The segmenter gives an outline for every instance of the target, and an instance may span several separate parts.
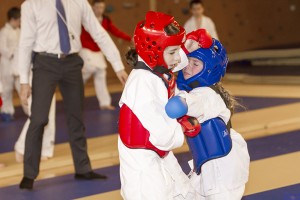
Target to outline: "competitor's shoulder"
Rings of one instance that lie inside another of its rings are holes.
[[[189,92],[194,93],[208,94],[212,94],[216,92],[215,91],[209,87],[199,87],[195,88]]]
[[[138,80],[141,79],[147,81],[147,78],[148,80],[150,76],[151,78],[152,73],[150,71],[142,69],[133,69],[130,74],[133,77]]]
[[[141,69],[133,69],[129,75],[127,83],[128,82],[135,82],[139,84],[145,85],[150,84],[152,85],[154,83],[159,83],[161,82],[159,78],[154,74],[147,70]]]
[[[213,20],[209,17],[205,15],[203,16],[203,20],[204,20],[210,23],[214,24]]]

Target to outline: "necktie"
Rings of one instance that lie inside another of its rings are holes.
[[[62,3],[61,0],[56,0],[56,6],[57,10],[59,13],[57,13],[57,19],[59,31],[59,35],[60,45],[61,50],[64,54],[68,54],[70,50],[70,41],[69,34],[67,26],[65,22],[66,22],[66,17],[64,8]],[[59,15],[60,12],[61,15]]]

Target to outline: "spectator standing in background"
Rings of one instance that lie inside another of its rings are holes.
[[[85,83],[93,75],[95,88],[97,98],[101,109],[113,110],[116,108],[111,105],[111,97],[107,89],[106,74],[107,62],[106,64],[105,58],[102,52],[89,33],[83,28],[81,36],[82,48],[79,54],[84,61],[84,66],[82,71],[83,75],[83,79]],[[99,22],[103,27],[106,30],[118,38],[129,42],[131,41],[131,37],[125,33],[121,31],[114,25],[112,21],[108,16],[104,15],[106,5],[104,0],[93,0],[92,5],[93,10]],[[115,72],[118,69],[113,68]]]
[[[23,2],[21,9],[22,27],[20,36],[19,51],[19,62],[21,90],[21,99],[24,104],[28,104],[28,98],[32,93],[32,100],[30,122],[25,141],[24,168],[24,175],[20,185],[20,189],[32,189],[34,181],[38,175],[40,162],[44,127],[48,122],[48,118],[51,102],[57,85],[59,87],[63,98],[70,143],[75,170],[75,179],[104,179],[107,177],[93,172],[87,150],[87,142],[85,134],[85,127],[83,121],[83,105],[84,91],[82,73],[83,61],[78,53],[81,48],[80,36],[83,25],[86,30],[90,32],[94,40],[102,49],[104,53],[116,70],[117,76],[123,84],[127,81],[127,76],[118,50],[108,34],[99,23],[94,14],[87,0],[27,0]],[[32,62],[33,65],[32,70],[33,74],[32,83],[32,88],[29,84],[29,73]]]
[[[13,104],[13,92],[16,87],[17,92],[20,93],[20,88],[19,79],[17,71],[14,60],[19,41],[20,33],[20,9],[16,7],[11,7],[7,13],[7,17],[8,21],[0,31],[0,52],[1,56],[0,63],[0,74],[3,86],[2,96],[3,102],[3,106],[1,109],[1,116],[2,120],[8,122],[13,120],[13,116],[15,111]]]
[[[218,39],[218,36],[215,25],[211,18],[207,17],[204,13],[205,9],[202,0],[191,0],[189,5],[192,16],[188,19],[184,25],[184,27],[186,31],[187,34],[198,29],[203,28],[207,30],[213,38]]]

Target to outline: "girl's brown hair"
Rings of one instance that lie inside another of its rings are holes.
[[[237,101],[235,97],[230,94],[223,86],[221,81],[217,83],[216,82],[215,87],[216,89],[223,99],[227,107],[231,112],[232,115],[238,107],[239,108],[245,109],[245,107]]]

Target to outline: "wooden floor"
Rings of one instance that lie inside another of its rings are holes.
[[[300,130],[300,103],[290,103],[292,104],[278,106],[239,113],[235,114],[232,120],[235,125],[235,129],[243,135],[245,139],[252,139],[294,130]],[[251,162],[250,174],[250,178],[246,188],[246,195],[252,194],[263,191],[282,187],[293,184],[300,183],[300,175],[299,171],[300,161],[300,152],[295,152],[287,155],[274,157]],[[225,81],[225,87],[234,95],[243,96],[262,97],[300,98],[300,85],[272,84],[261,84],[245,83],[233,81]],[[93,168],[99,168],[116,165],[119,163],[117,147],[117,133],[111,135],[88,139],[89,153]],[[41,171],[38,179],[44,179],[73,173],[73,165],[69,145],[68,143],[55,145],[55,157],[41,163]],[[14,152],[0,154],[0,161],[8,166],[0,170],[0,187],[8,186],[18,184],[22,176],[22,164],[16,163],[14,157]],[[111,199],[116,200],[121,199],[120,192],[118,190],[110,192],[82,198],[83,199]],[[112,92],[122,91],[122,86],[115,80],[110,82],[109,90]],[[86,89],[86,96],[95,96],[95,90],[90,82]],[[175,150],[175,153],[189,151],[186,144],[182,147]],[[14,104],[19,105],[19,98],[15,98]],[[273,166],[272,170],[268,170],[268,166]],[[58,102],[62,97],[58,94]]]

